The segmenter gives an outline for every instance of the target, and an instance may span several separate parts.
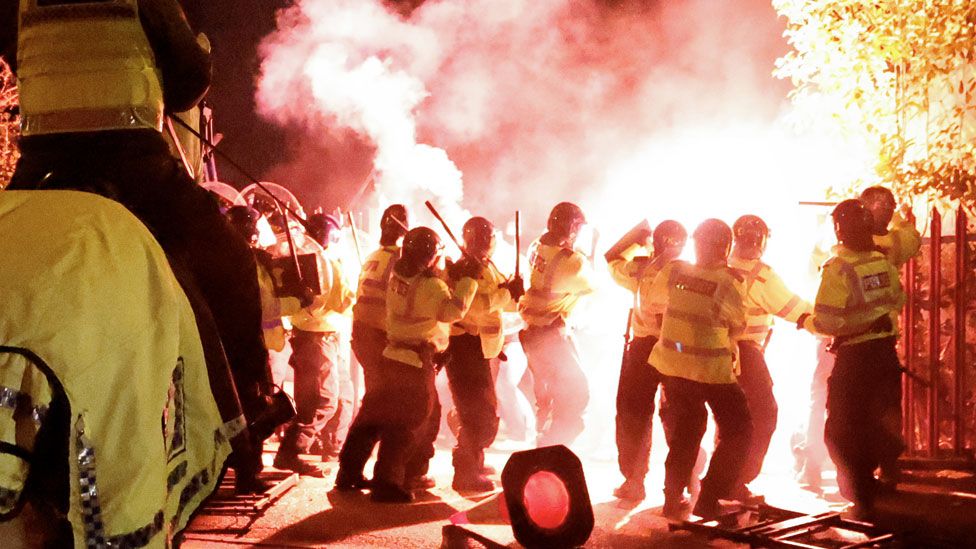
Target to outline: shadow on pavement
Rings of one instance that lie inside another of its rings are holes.
[[[335,543],[359,534],[436,521],[445,521],[457,510],[438,499],[433,500],[425,498],[414,504],[384,504],[372,502],[367,494],[355,492],[345,493],[333,490],[328,493],[330,508],[279,530],[259,543],[274,545]]]

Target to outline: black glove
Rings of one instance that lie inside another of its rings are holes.
[[[312,305],[315,297],[313,293],[309,288],[302,286],[299,295],[297,296],[299,301],[300,307],[304,309]]]
[[[811,315],[808,313],[802,313],[798,319],[796,325],[796,330],[801,330],[805,329],[804,325],[806,320]]]
[[[476,280],[479,278],[483,267],[479,262],[467,256],[464,256],[456,262],[452,263],[447,266],[447,274],[452,281],[457,281],[463,278],[470,278]]]
[[[517,302],[525,293],[524,282],[521,276],[517,276],[502,285],[510,292],[512,300]]]

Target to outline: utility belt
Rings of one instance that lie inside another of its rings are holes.
[[[827,351],[831,353],[836,354],[840,347],[855,339],[859,338],[866,335],[875,334],[884,334],[892,332],[893,326],[890,315],[886,314],[879,317],[870,325],[868,329],[861,333],[835,337],[827,347]]]
[[[449,353],[447,350],[438,352],[433,344],[429,342],[417,343],[411,343],[399,341],[390,341],[389,345],[394,348],[407,350],[415,352],[420,358],[425,368],[429,367],[438,372],[444,367],[449,360]]]
[[[557,317],[552,323],[543,326],[529,325],[519,332],[519,339],[523,346],[530,345],[540,338],[555,330],[563,334],[567,328],[563,317]]]

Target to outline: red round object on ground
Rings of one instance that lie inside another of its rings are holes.
[[[535,473],[527,480],[523,492],[523,500],[529,519],[540,528],[555,529],[563,525],[569,513],[570,508],[570,497],[564,482],[554,473],[547,471],[540,471]]]

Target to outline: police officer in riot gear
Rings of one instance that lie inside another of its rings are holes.
[[[439,425],[440,408],[434,384],[435,375],[448,344],[450,324],[463,318],[471,304],[478,287],[476,270],[470,265],[455,267],[452,277],[456,279],[452,289],[435,271],[442,247],[438,236],[428,227],[418,227],[405,234],[401,256],[394,266],[387,292],[387,344],[373,385],[367,388],[359,414],[353,423],[339,457],[340,467],[336,480],[336,488],[342,490],[370,488],[373,501],[396,503],[407,503],[413,500],[411,489],[430,486],[426,475]],[[372,482],[363,478],[363,469],[377,441],[380,445]]]
[[[390,205],[383,213],[380,222],[380,247],[365,258],[359,278],[356,301],[353,307],[352,349],[363,369],[365,386],[367,391],[372,383],[387,342],[386,329],[386,291],[390,274],[400,253],[399,243],[408,230],[408,220],[406,207],[400,204]]]
[[[582,210],[574,204],[565,201],[553,207],[548,220],[548,231],[532,244],[529,251],[529,261],[532,267],[529,288],[519,303],[519,310],[527,326],[519,335],[533,376],[537,413],[538,445],[571,444],[584,429],[583,415],[589,400],[589,388],[580,360],[575,340],[566,321],[581,297],[593,291],[591,269],[585,256],[573,248],[580,229],[585,222]]]
[[[734,244],[729,264],[743,279],[746,326],[738,345],[740,371],[737,379],[747,399],[754,426],[753,435],[742,476],[731,494],[735,499],[746,500],[753,496],[746,485],[754,480],[759,474],[777,423],[778,406],[773,393],[773,382],[766,363],[764,353],[772,334],[771,327],[773,314],[794,324],[802,314],[813,312],[809,304],[787,288],[781,277],[767,264],[761,260],[769,237],[769,228],[759,216],[743,215],[732,226]]]
[[[317,255],[323,293],[315,296],[311,303],[290,317],[293,325],[291,339],[292,353],[289,363],[295,370],[295,390],[296,416],[286,429],[274,461],[275,468],[291,470],[303,475],[321,478],[324,474],[320,468],[301,459],[299,454],[307,453],[337,410],[339,387],[339,338],[336,327],[329,320],[329,312],[343,313],[352,305],[353,294],[344,282],[339,261],[325,255],[339,229],[338,223],[331,215],[313,214],[307,220],[309,235],[325,250]]]
[[[643,306],[642,292],[646,293],[658,272],[681,254],[688,235],[681,224],[673,220],[665,220],[656,226],[651,236],[653,250],[650,257],[636,255],[641,247],[641,234],[626,236],[605,254],[612,276],[618,284],[634,293],[634,304],[631,314],[630,326],[632,334],[624,351],[616,398],[616,438],[619,468],[625,479],[624,483],[614,490],[614,496],[625,500],[639,501],[645,498],[644,480],[647,473],[651,447],[652,423],[658,386],[661,381],[661,373],[648,364],[648,357],[660,335],[660,315]]]
[[[836,236],[840,244],[823,267],[821,284],[816,298],[814,314],[800,317],[797,325],[815,333],[833,337],[832,350],[837,356],[834,368],[828,381],[827,418],[825,437],[828,451],[838,470],[838,483],[842,495],[854,503],[853,514],[858,518],[870,518],[881,486],[873,473],[877,469],[892,471],[904,445],[901,435],[901,368],[895,347],[897,335],[897,315],[905,301],[897,270],[883,253],[876,250],[871,212],[858,200],[844,200],[832,212]]]
[[[489,361],[499,356],[504,344],[501,312],[513,308],[522,284],[521,280],[507,281],[489,261],[495,246],[494,225],[484,217],[472,217],[463,226],[462,234],[465,254],[458,262],[448,267],[448,275],[453,279],[458,279],[458,271],[478,273],[478,292],[466,316],[452,326],[446,369],[449,383],[460,424],[453,456],[455,474],[452,486],[455,490],[480,492],[493,490],[495,484],[484,475],[484,451],[493,442],[498,430],[497,400]]]
[[[671,262],[657,275],[648,294],[649,307],[663,313],[660,339],[652,350],[649,363],[661,372],[669,409],[668,419],[671,423],[670,449],[665,465],[665,496],[664,515],[673,520],[686,516],[688,503],[684,496],[707,422],[706,403],[712,411],[717,427],[717,443],[694,510],[695,515],[712,519],[720,513],[718,499],[727,496],[740,476],[751,436],[752,426],[746,399],[736,380],[737,366],[737,340],[745,327],[742,282],[727,265],[732,239],[732,231],[723,221],[708,218],[694,232],[696,263]]]

